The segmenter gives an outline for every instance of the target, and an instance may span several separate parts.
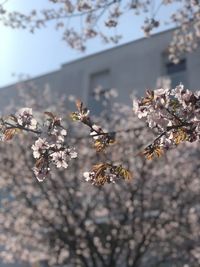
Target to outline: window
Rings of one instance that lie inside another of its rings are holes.
[[[179,72],[185,71],[186,69],[186,61],[187,60],[183,59],[177,64],[175,64],[171,62],[167,63],[166,68],[167,66],[167,71],[169,75],[172,74]]]
[[[110,80],[110,72],[108,69],[95,73],[93,73],[90,77],[90,84],[88,100],[88,106],[92,113],[96,115],[100,114],[103,110],[104,108],[103,103],[105,99],[104,98],[104,92],[106,92],[111,87]]]
[[[173,88],[181,83],[185,86],[187,87],[188,86],[187,77],[187,68],[186,59],[182,59],[178,62],[180,63],[175,64],[171,62],[167,62],[165,66],[165,70],[167,77],[169,77],[171,85],[170,83],[171,88]]]

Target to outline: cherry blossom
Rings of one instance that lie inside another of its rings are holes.
[[[33,156],[36,160],[35,165],[33,168],[33,171],[36,177],[39,181],[43,181],[49,174],[51,169],[50,168],[52,164],[59,168],[63,167],[64,168],[68,168],[68,163],[71,159],[75,159],[77,157],[77,153],[72,146],[71,148],[67,145],[66,140],[67,130],[63,127],[62,123],[62,119],[50,112],[43,112],[46,117],[44,122],[41,126],[33,116],[31,108],[22,108],[17,111],[15,115],[10,115],[8,119],[2,118],[2,124],[1,129],[2,137],[2,141],[8,141],[14,138],[18,133],[23,131],[28,132],[35,134],[37,138],[34,143],[31,147],[33,152]]]
[[[49,148],[49,144],[46,141],[46,139],[39,138],[38,141],[37,139],[34,145],[32,145],[33,154],[34,158],[38,159],[39,158],[46,153]]]
[[[200,134],[199,130],[200,120],[200,98],[199,91],[193,92],[189,90],[184,88],[185,87],[181,84],[173,89],[157,89],[153,91],[149,90],[146,93],[146,97],[145,97],[138,101],[134,99],[133,107],[134,111],[140,119],[145,119],[150,127],[157,131],[158,135],[150,145],[146,148],[144,152],[145,156],[152,158],[154,155],[161,156],[163,149],[168,149],[171,147],[176,146],[180,143],[184,141],[188,142],[192,142],[199,141]]]
[[[24,127],[26,127],[32,130],[36,129],[37,125],[37,122],[35,118],[34,120],[32,113],[32,109],[30,108],[22,108],[16,113],[16,117],[18,124]]]
[[[66,162],[66,155],[64,151],[57,151],[59,152],[55,152],[51,154],[52,159],[55,164],[57,167],[58,168],[62,168],[60,167],[67,168],[68,166],[68,164]]]

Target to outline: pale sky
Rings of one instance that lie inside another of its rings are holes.
[[[0,41],[0,87],[8,85],[17,81],[20,74],[29,75],[33,77],[59,69],[60,66],[65,63],[112,47],[114,45],[105,45],[98,39],[91,41],[87,44],[87,51],[83,53],[71,49],[61,40],[62,36],[61,32],[55,31],[53,26],[50,25],[44,29],[39,30],[32,34],[25,30],[14,30],[4,26],[0,23],[0,32],[1,36]],[[119,34],[123,34],[123,38],[120,44],[132,41],[144,37],[143,33],[140,27],[145,17],[139,16],[137,17],[130,14],[123,16],[120,25],[117,30]],[[4,7],[9,10],[26,11],[33,9],[39,9],[53,6],[46,0],[8,0]],[[171,14],[172,10],[172,7],[167,10],[164,8],[160,8],[159,16],[162,20]],[[167,29],[171,26],[162,23],[158,31],[162,31]],[[17,76],[11,76],[14,72]],[[1,4],[4,0],[0,0]]]

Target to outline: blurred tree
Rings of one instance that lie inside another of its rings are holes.
[[[133,157],[134,153],[142,148],[152,137],[145,125],[133,115],[131,108],[116,103],[109,115],[98,118],[108,130],[113,129],[117,132],[116,143],[109,148],[106,154],[100,154],[91,149],[91,140],[87,138],[85,127],[74,130],[70,138],[70,144],[76,144],[79,155],[78,159],[72,162],[69,171],[55,170],[50,178],[41,183],[32,178],[32,156],[29,147],[33,144],[31,135],[19,136],[8,144],[2,143],[0,148],[3,152],[0,160],[1,178],[0,182],[1,194],[1,201],[0,218],[1,226],[0,241],[2,245],[0,255],[6,262],[16,262],[16,260],[33,263],[38,262],[45,262],[50,265],[98,267],[141,267],[145,266],[154,267],[170,266],[175,267],[198,266],[200,262],[199,195],[200,191],[199,170],[200,166],[198,158],[199,148],[197,143],[187,144],[169,152],[161,159],[154,162],[145,160],[141,157]],[[134,173],[134,180],[126,183],[120,182],[102,187],[95,187],[82,181],[82,173],[90,167],[96,160],[122,163]],[[39,110],[40,101],[35,101],[28,97],[27,105],[32,107],[36,104]],[[62,107],[49,106],[51,111]],[[43,99],[38,97],[44,105]]]

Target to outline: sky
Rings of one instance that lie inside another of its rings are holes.
[[[100,40],[96,39],[87,43],[87,50],[83,53],[69,48],[63,40],[62,42],[62,34],[54,29],[54,27],[51,23],[48,27],[39,30],[32,34],[25,30],[12,29],[5,26],[0,21],[0,88],[13,83],[19,80],[20,77],[24,78],[29,76],[34,77],[59,69],[61,65],[70,61],[95,53],[105,50],[114,46],[115,45],[105,45]],[[131,14],[127,14],[122,17],[120,25],[117,30],[119,34],[123,33],[123,37],[119,44],[123,44],[144,37],[141,27],[144,17],[142,16],[134,16]],[[15,10],[23,12],[26,12],[32,9],[50,8],[54,5],[47,0],[9,0],[4,4],[4,8],[8,10]],[[162,31],[171,27],[173,25],[165,25],[163,19],[168,17],[176,7],[167,8],[161,8],[159,12],[159,18],[163,21],[158,31]],[[75,27],[79,22],[75,21]],[[0,4],[5,1],[0,0]]]

